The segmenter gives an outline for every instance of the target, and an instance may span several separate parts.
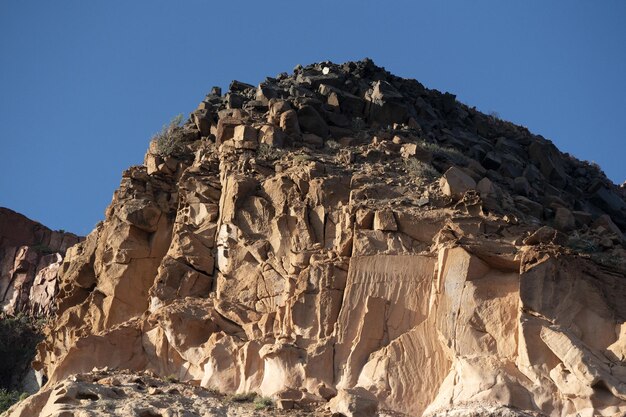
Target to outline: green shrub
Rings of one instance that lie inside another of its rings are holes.
[[[325,146],[330,149],[332,150],[336,150],[342,147],[341,146],[337,141],[331,139],[331,140],[326,141]]]
[[[495,120],[501,120],[501,118],[499,112],[495,111],[490,111],[488,114],[488,116]]]
[[[156,152],[161,156],[170,156],[182,151],[184,143],[184,137],[182,128],[183,120],[183,115],[179,114],[172,119],[168,125],[164,125],[161,131],[153,136],[152,141],[154,141],[156,145]]]
[[[271,398],[267,397],[257,397],[254,401],[254,405],[256,410],[268,409],[273,408],[274,404],[273,400]]]
[[[292,160],[296,163],[298,163],[310,161],[312,160],[312,157],[310,155],[306,154],[298,154],[294,156],[293,156]]]
[[[413,178],[421,178],[429,180],[433,180],[441,175],[432,165],[425,163],[414,158],[409,158],[405,160],[405,168],[409,176]]]
[[[246,403],[253,402],[255,399],[257,395],[255,393],[251,392],[249,393],[233,394],[227,398],[227,402]]]
[[[20,392],[16,391],[11,391],[3,389],[0,389],[0,413],[4,412],[14,404],[21,400]]]
[[[178,378],[173,374],[170,374],[164,378],[165,380],[166,381],[172,383],[176,383],[178,382]]]
[[[445,159],[450,161],[456,165],[464,166],[468,164],[468,158],[461,152],[454,148],[449,147],[445,147],[435,143],[424,142],[420,144],[423,148],[431,152],[433,156],[441,159]]]
[[[14,376],[18,376],[24,373],[28,369],[36,351],[36,345],[43,339],[40,330],[34,322],[26,316],[19,315],[15,317],[0,316],[0,387],[10,387]]]
[[[282,149],[274,147],[270,145],[266,144],[260,144],[257,150],[258,157],[264,160],[271,161],[277,160],[282,157],[284,152]]]

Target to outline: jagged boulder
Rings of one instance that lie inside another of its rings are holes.
[[[329,408],[333,413],[343,415],[347,417],[373,417],[377,415],[378,400],[370,392],[362,388],[358,389],[348,390],[339,390],[336,396],[331,399],[329,403]]]
[[[467,191],[476,188],[476,181],[473,179],[459,168],[453,166],[448,169],[441,178],[439,183],[442,190],[443,194],[458,199]]]

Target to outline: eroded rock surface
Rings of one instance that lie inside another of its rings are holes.
[[[63,265],[58,312],[34,365],[50,378],[44,392],[30,400],[34,411],[42,408],[51,389],[71,375],[105,367],[151,372],[226,393],[255,392],[293,408],[328,401],[332,412],[366,416],[381,412],[409,415],[618,416],[626,412],[626,278],[624,239],[626,204],[623,193],[596,168],[560,152],[549,141],[520,127],[482,114],[456,101],[454,95],[426,89],[416,81],[397,78],[368,60],[340,65],[321,63],[269,78],[257,87],[235,81],[223,98],[215,88],[184,125],[180,151],[166,155],[152,142],[143,166],[127,170],[102,223],[82,242],[69,250]]]

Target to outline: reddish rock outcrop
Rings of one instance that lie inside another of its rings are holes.
[[[103,223],[66,254],[56,318],[49,327],[34,366],[48,376],[51,385],[99,366],[149,372],[228,393],[256,392],[293,408],[328,401],[331,412],[363,416],[377,412],[411,415],[612,416],[626,412],[626,276],[624,238],[626,203],[620,190],[596,168],[559,152],[550,142],[521,127],[489,117],[415,81],[399,79],[368,62],[312,65],[261,83],[258,88],[234,81],[226,97],[210,93],[181,129],[179,151],[168,154],[152,142],[143,166],[126,170]],[[30,405],[47,402],[34,396]],[[18,409],[11,416],[26,416]]]
[[[0,305],[3,313],[10,315],[22,313],[35,317],[49,316],[54,311],[55,299],[58,289],[58,277],[62,259],[67,249],[80,241],[79,237],[73,234],[60,231],[54,231],[9,209],[0,207]]]

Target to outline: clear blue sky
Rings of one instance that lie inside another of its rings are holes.
[[[586,1],[366,1],[213,1],[205,0],[167,1],[150,0],[66,1],[0,0],[0,205],[12,208],[51,227],[86,234],[100,221],[125,168],[141,163],[151,135],[174,115],[192,111],[214,84],[226,88],[233,78],[256,84],[265,77],[292,70],[295,65],[329,60],[340,62],[368,57],[397,75],[417,79],[428,87],[455,93],[460,100],[485,112],[496,111],[502,116],[554,141],[560,149],[599,164],[616,184],[626,181],[626,0]]]

